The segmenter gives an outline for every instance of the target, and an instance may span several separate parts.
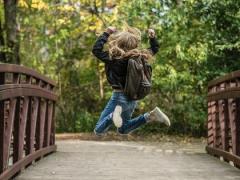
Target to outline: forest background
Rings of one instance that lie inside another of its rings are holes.
[[[163,126],[154,124],[140,128],[136,133],[155,133],[184,134],[196,136],[204,136],[206,131],[207,111],[207,82],[216,77],[240,69],[240,0],[127,0],[0,0],[0,62],[21,64],[34,69],[57,81],[57,92],[59,96],[56,114],[57,132],[92,132],[96,122],[101,112],[111,95],[111,89],[106,80],[103,64],[92,55],[91,50],[96,38],[109,26],[115,26],[120,30],[126,22],[131,26],[141,29],[143,47],[148,47],[147,28],[155,29],[160,45],[160,50],[153,63],[153,86],[152,93],[142,101],[140,101],[135,114],[143,113],[158,105],[172,120],[172,128],[164,128]]]

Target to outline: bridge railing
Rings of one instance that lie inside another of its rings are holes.
[[[236,167],[240,167],[240,71],[236,71],[209,82],[208,87],[208,132],[207,145],[206,149],[209,154],[219,157],[228,162],[232,162]]]
[[[33,162],[40,159],[45,155],[50,153],[56,151],[55,138],[55,126],[54,117],[55,105],[57,97],[54,92],[55,82],[31,69],[18,65],[0,64],[0,180],[11,178]]]

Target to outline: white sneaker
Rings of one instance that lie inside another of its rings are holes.
[[[113,113],[113,122],[116,127],[119,128],[122,126],[123,122],[121,115],[122,111],[122,107],[118,105],[115,107],[115,109]]]
[[[154,110],[153,110],[150,112],[149,121],[158,121],[167,125],[168,126],[172,125],[171,124],[171,123],[168,117],[157,107],[155,107]]]

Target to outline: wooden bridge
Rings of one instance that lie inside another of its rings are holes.
[[[13,178],[20,180],[42,180],[59,179],[66,180],[89,179],[99,179],[106,180],[115,179],[120,180],[124,179],[169,180],[188,180],[192,179],[199,180],[207,179],[212,180],[240,180],[240,141],[240,71],[234,72],[214,80],[209,83],[208,104],[208,130],[207,145],[200,143],[182,146],[177,143],[173,143],[161,142],[157,143],[129,142],[114,142],[82,141],[77,140],[63,141],[56,141],[59,150],[56,150],[55,140],[55,129],[54,114],[57,97],[54,91],[55,83],[51,80],[31,69],[16,65],[0,64],[0,180],[5,180]]]

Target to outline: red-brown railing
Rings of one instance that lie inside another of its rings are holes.
[[[214,80],[208,83],[208,145],[206,149],[209,154],[219,157],[228,162],[232,162],[236,167],[240,167],[240,71],[236,71]]]
[[[51,80],[31,69],[18,65],[0,64],[0,180],[6,180],[16,175],[22,169],[30,165],[33,161],[41,159],[45,155],[50,153],[56,151],[55,138],[55,125],[54,118],[55,104],[57,97],[54,92],[55,83]]]

